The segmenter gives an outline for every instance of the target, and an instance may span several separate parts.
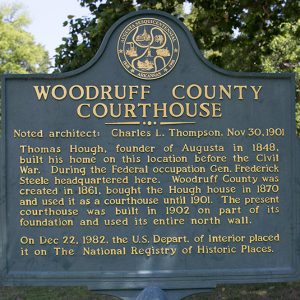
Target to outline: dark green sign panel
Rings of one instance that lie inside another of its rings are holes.
[[[2,285],[84,285],[116,294],[122,294],[154,285],[169,291],[182,290],[187,294],[197,289],[212,287],[219,283],[282,281],[297,279],[299,270],[298,242],[299,232],[299,215],[297,171],[297,141],[295,133],[294,109],[295,91],[293,74],[273,74],[239,73],[224,71],[207,62],[197,48],[190,34],[181,22],[167,14],[153,11],[140,11],[122,18],[108,32],[96,56],[85,66],[73,72],[53,75],[5,75],[3,81],[3,139],[1,202],[1,255]]]

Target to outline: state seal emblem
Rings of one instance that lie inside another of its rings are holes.
[[[164,76],[170,72],[176,65],[179,55],[179,41],[173,29],[167,23],[155,18],[141,18],[132,22],[126,26],[120,35],[118,42],[117,49],[118,56],[121,63],[125,70],[135,77],[146,80],[153,80]]]

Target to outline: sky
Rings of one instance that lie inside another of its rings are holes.
[[[80,6],[79,2],[75,0],[5,0],[0,0],[0,4],[20,3],[23,4],[25,10],[30,18],[32,23],[25,30],[33,34],[36,42],[42,44],[49,53],[51,59],[55,54],[55,49],[62,43],[62,38],[68,35],[68,27],[63,27],[63,22],[67,20],[67,15],[75,15],[76,17],[89,16],[89,10]]]

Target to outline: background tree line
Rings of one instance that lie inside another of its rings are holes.
[[[0,4],[0,74],[11,73],[18,73],[22,74],[31,73],[44,73],[48,71],[50,65],[48,53],[45,50],[42,45],[36,43],[33,36],[25,30],[26,26],[31,22],[27,15],[22,9],[22,5],[16,3],[9,5]],[[0,86],[0,137],[1,135],[1,130],[2,126],[1,121],[1,83]]]
[[[25,30],[26,26],[30,23],[30,20],[20,4],[12,4],[10,5],[0,5],[0,74],[7,73],[38,73],[47,72],[49,67],[49,59],[48,54],[40,44],[35,43],[33,36]]]

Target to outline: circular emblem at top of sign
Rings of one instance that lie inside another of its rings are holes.
[[[141,18],[132,22],[126,26],[119,37],[117,49],[119,60],[127,72],[138,78],[146,80],[153,80],[164,76],[172,70],[176,64],[179,56],[179,41],[173,29],[169,25],[158,19],[154,18]]]

